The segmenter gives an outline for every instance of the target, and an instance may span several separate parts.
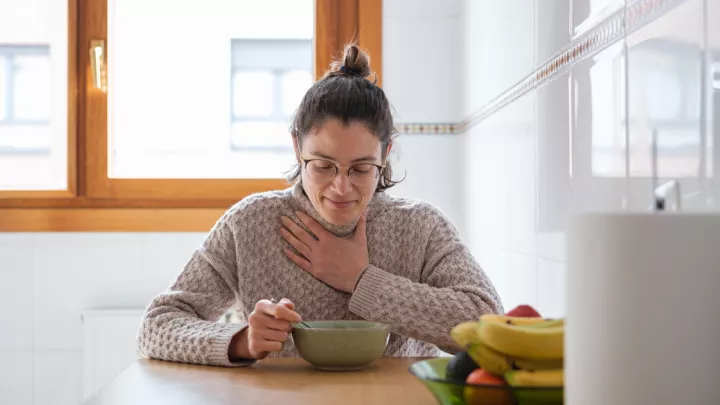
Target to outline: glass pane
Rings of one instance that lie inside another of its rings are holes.
[[[67,2],[51,0],[0,0],[0,190],[61,190],[67,188],[67,104],[68,6]]]
[[[269,149],[276,148],[281,149],[285,148],[291,151],[292,147],[292,138],[288,130],[289,122],[257,121],[243,121],[232,124],[232,136],[233,144],[236,148],[255,149]]]
[[[287,116],[291,116],[297,108],[305,93],[313,83],[312,72],[308,71],[296,70],[288,72],[283,75],[283,93],[282,97],[283,103],[283,113]]]
[[[233,76],[233,111],[236,116],[266,117],[273,115],[274,103],[274,76],[272,72],[268,71],[236,71]]]
[[[8,115],[6,110],[9,104],[7,100],[9,96],[7,82],[9,78],[6,72],[6,65],[8,62],[8,58],[0,53],[0,122],[6,119]]]
[[[46,123],[50,118],[51,103],[50,70],[49,55],[28,55],[15,57],[13,65],[12,87],[13,87],[12,100],[14,117],[20,121],[30,121]]]
[[[167,0],[111,0],[109,6],[108,59],[109,133],[111,156],[108,175],[114,178],[281,178],[293,162],[292,147],[286,111],[293,99],[297,104],[303,75],[312,78],[314,0],[222,0],[182,2]],[[285,77],[286,72],[292,72],[290,84]]]

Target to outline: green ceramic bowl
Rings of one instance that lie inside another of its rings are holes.
[[[430,391],[441,405],[563,405],[564,389],[555,387],[518,387],[490,385],[469,384],[462,382],[447,380],[445,375],[446,367],[452,357],[441,357],[422,361],[412,364],[409,371],[421,381]]]
[[[363,321],[340,320],[338,321],[315,321],[305,322],[310,328],[300,324],[293,325],[291,336],[300,356],[318,369],[330,371],[339,371],[360,370],[382,356],[386,347],[392,327],[386,324]]]

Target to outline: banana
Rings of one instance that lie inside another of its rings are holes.
[[[565,320],[563,319],[547,319],[543,322],[541,322],[536,324],[522,325],[523,326],[530,328],[542,328],[560,326],[564,326],[565,324]]]
[[[478,321],[468,321],[458,324],[452,328],[450,334],[454,341],[462,347],[467,348],[470,343],[474,343],[478,341],[477,331]],[[525,325],[530,326],[534,325],[541,327],[556,320],[547,321],[542,318],[527,318],[506,316],[491,314],[485,314],[480,317],[480,321],[493,322],[498,322],[521,326]]]
[[[453,340],[459,345],[464,348],[466,348],[472,343],[478,341],[477,332],[477,321],[467,321],[459,324],[452,328],[450,334]]]
[[[508,358],[511,363],[511,367],[513,370],[517,370],[536,371],[543,370],[562,369],[564,366],[564,358],[550,359],[530,359],[514,358],[510,357]]]
[[[544,327],[517,326],[500,322],[490,322],[482,319],[477,326],[477,334],[480,342],[497,351],[512,357],[540,360],[560,359],[564,357],[564,325]]]
[[[506,323],[510,325],[522,326],[523,325],[532,325],[541,324],[547,321],[543,318],[539,317],[528,318],[530,317],[515,317],[502,315],[492,314],[485,314],[480,317],[480,322],[491,322]]]
[[[468,348],[468,354],[481,368],[498,377],[503,377],[507,372],[512,370],[506,357],[484,345],[479,343],[472,343]]]
[[[508,372],[505,374],[505,378],[509,385],[517,387],[564,387],[564,370],[560,369],[555,370],[540,370],[536,371],[518,370]]]
[[[559,369],[563,368],[563,358],[542,360],[516,358],[505,355],[481,343],[472,343],[468,349],[468,354],[479,366],[495,376],[502,377],[508,372],[514,370],[540,370]]]

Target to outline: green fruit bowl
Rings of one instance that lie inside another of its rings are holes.
[[[452,357],[440,357],[432,359],[419,361],[411,365],[409,371],[422,382],[434,396],[440,405],[563,405],[564,388],[552,387],[528,387],[469,384],[460,381],[446,380],[446,367]]]

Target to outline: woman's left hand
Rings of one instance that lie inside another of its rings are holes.
[[[360,274],[369,264],[366,231],[366,215],[364,214],[360,217],[353,235],[346,238],[338,237],[326,230],[315,220],[303,212],[297,212],[296,215],[317,238],[316,239],[290,219],[284,216],[280,219],[284,227],[280,229],[281,236],[303,256],[297,254],[287,247],[284,250],[289,259],[321,281],[336,289],[347,292],[352,292],[357,278]]]

